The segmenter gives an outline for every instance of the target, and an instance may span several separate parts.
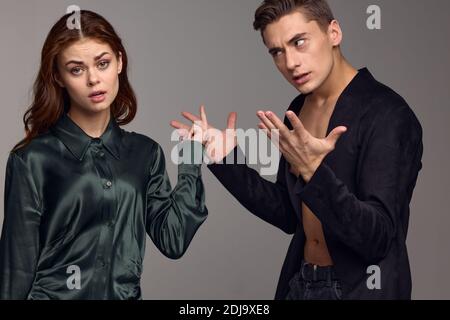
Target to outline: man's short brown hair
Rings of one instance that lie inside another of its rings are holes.
[[[294,12],[299,11],[305,15],[306,19],[317,22],[322,30],[326,31],[329,25],[334,19],[333,13],[326,0],[264,0],[255,13],[255,20],[253,25],[255,30],[259,30],[263,33],[268,25],[277,21],[284,16]]]

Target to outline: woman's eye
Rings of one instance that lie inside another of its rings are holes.
[[[82,70],[81,68],[77,67],[78,68],[73,68],[71,71],[71,72],[73,75],[77,75],[81,74]]]
[[[103,61],[99,63],[98,66],[100,69],[106,69],[109,65],[110,62],[108,61]]]

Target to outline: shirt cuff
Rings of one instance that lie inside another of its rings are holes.
[[[186,140],[178,144],[178,149],[180,157],[180,163],[178,166],[178,175],[192,175],[197,177],[201,177],[201,166],[203,162],[203,156],[204,148],[203,144],[198,141],[192,140]]]
[[[336,179],[335,175],[331,168],[326,164],[322,162],[308,183],[305,182],[302,177],[298,179],[294,187],[294,193],[300,197],[301,199],[313,201],[313,202],[319,200],[322,202],[327,199],[327,193],[330,189]]]
[[[203,156],[204,148],[203,144],[198,141],[192,140],[185,140],[177,145],[180,158],[180,163],[188,165],[201,165],[203,162]]]
[[[219,162],[208,164],[208,168],[212,170],[216,168],[220,168],[222,164],[229,165],[235,165],[233,164],[245,165],[246,163],[246,159],[244,154],[240,147],[241,146],[236,146],[226,157]]]
[[[201,165],[189,164],[182,164],[178,165],[178,175],[191,175],[197,177],[201,177]]]

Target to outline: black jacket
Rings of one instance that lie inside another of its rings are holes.
[[[281,273],[275,299],[284,299],[288,291],[288,282],[300,268],[305,242],[300,202],[304,202],[315,214],[322,223],[328,247],[342,285],[344,299],[411,299],[411,277],[406,245],[406,240],[410,210],[409,206],[418,175],[422,167],[422,128],[413,112],[404,100],[389,88],[375,80],[368,70],[363,68],[339,97],[327,131],[327,135],[337,126],[344,125],[349,129],[339,140],[334,151],[329,153],[308,184],[289,173],[289,164],[281,157],[276,184],[262,178],[245,164],[215,164],[208,167],[239,202],[255,215],[289,234],[294,234]],[[379,266],[381,273],[381,289],[370,290],[366,284],[369,277],[368,267],[373,265]],[[289,109],[298,115],[306,97],[301,94],[292,103]]]

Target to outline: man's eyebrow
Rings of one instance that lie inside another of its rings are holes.
[[[273,55],[275,53],[282,50],[282,48],[277,47],[273,47],[268,50],[269,54]]]
[[[83,61],[80,61],[72,60],[70,61],[65,64],[66,66],[70,64],[84,65]],[[94,57],[94,60],[97,61],[103,57],[105,55],[110,53],[108,52],[104,52],[98,55],[99,56]]]
[[[300,33],[293,36],[288,42],[290,44],[294,43],[296,41],[301,38],[305,37],[307,34],[305,31],[304,33]]]
[[[294,35],[288,42],[288,44],[292,45],[294,42],[301,38],[305,37],[308,33],[304,32],[303,33],[299,33]],[[268,52],[271,54],[273,54],[283,49],[279,47],[271,47],[273,48],[269,48]]]

